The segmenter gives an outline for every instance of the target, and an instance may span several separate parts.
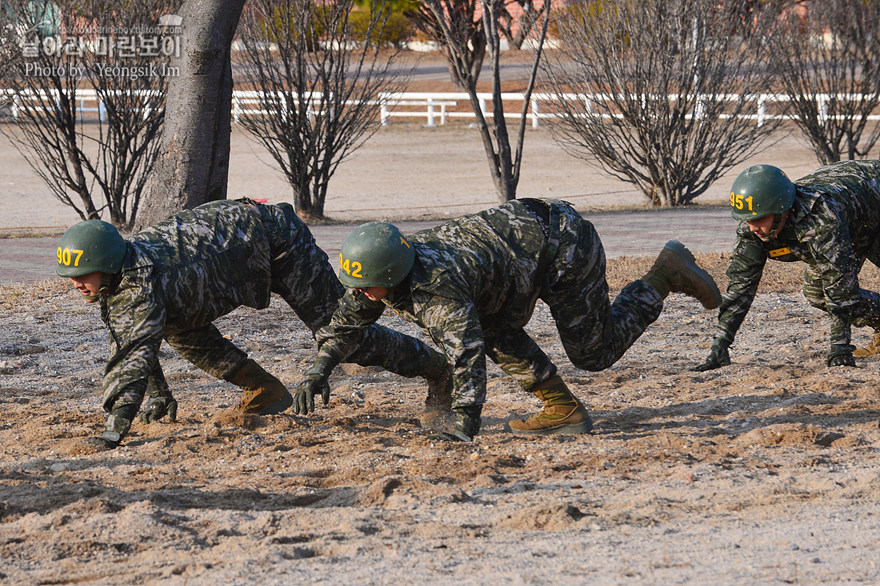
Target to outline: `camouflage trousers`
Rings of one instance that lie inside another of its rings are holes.
[[[260,214],[270,246],[272,292],[280,295],[313,333],[329,322],[345,289],[338,279],[325,252],[318,247],[309,229],[296,214],[291,205],[284,203],[270,206],[255,204],[256,211]],[[378,366],[405,377],[425,376],[432,356],[438,353],[424,343],[412,337],[379,325],[373,325],[367,330],[359,345],[341,362],[351,362],[366,366]],[[247,354],[222,335],[213,323],[201,328],[182,331],[165,331],[165,339],[172,348],[197,367],[218,378],[228,380],[247,359]],[[168,391],[168,386],[158,361],[147,383],[147,396],[154,396]],[[140,404],[143,397],[105,397],[104,406],[107,411],[125,404]]]
[[[852,311],[853,320],[852,325],[859,327],[870,327],[880,332],[880,294],[869,290],[860,289],[859,298]],[[808,265],[804,273],[803,294],[810,305],[823,311],[827,311],[823,282],[820,275],[814,270],[812,266]],[[832,343],[849,343],[846,339],[848,332],[831,332]],[[866,259],[861,257],[857,260],[860,270]],[[870,259],[873,264],[880,267],[880,259]]]
[[[614,364],[660,314],[664,301],[655,290],[642,281],[635,281],[625,286],[612,302],[609,298],[609,290],[606,279],[606,258],[601,241],[592,224],[565,203],[553,203],[551,208],[549,253],[553,256],[543,261],[547,265],[541,281],[539,296],[549,307],[565,351],[574,366],[588,371],[600,371]],[[518,324],[511,324],[502,331],[494,331],[490,328],[485,333],[486,355],[527,390],[555,375],[557,368],[523,328],[530,317],[530,313]]]

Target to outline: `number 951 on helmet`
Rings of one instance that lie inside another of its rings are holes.
[[[339,278],[343,285],[350,288],[392,287],[402,282],[412,269],[415,259],[415,252],[412,246],[395,225],[385,222],[369,222],[358,227],[345,239],[340,248],[340,263]]]

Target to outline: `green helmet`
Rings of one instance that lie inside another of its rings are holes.
[[[750,167],[741,173],[734,182],[730,196],[733,218],[739,221],[757,220],[769,215],[780,214],[792,207],[795,196],[795,186],[782,170],[774,166],[762,164]]]
[[[117,273],[121,268],[126,252],[126,242],[114,226],[101,220],[87,220],[74,225],[65,232],[60,241],[57,251],[57,263],[56,273],[61,277],[77,277],[98,271],[109,274]]]
[[[401,282],[409,273],[415,261],[415,252],[410,243],[394,225],[384,222],[371,222],[362,225],[353,231],[342,244],[340,250],[340,264],[339,279],[346,287],[355,288],[378,287],[391,287]]]

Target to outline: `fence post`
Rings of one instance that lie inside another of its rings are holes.
[[[758,109],[757,126],[760,127],[763,125],[766,114],[766,96],[762,94],[758,99]]]
[[[531,108],[532,112],[532,128],[534,129],[539,127],[539,121],[540,109],[538,100],[536,97],[532,97],[530,101]]]
[[[241,113],[242,113],[241,102],[239,97],[233,93],[233,120],[237,125],[240,121]]]
[[[434,120],[434,106],[432,98],[427,98],[427,124],[424,126],[427,128],[433,128],[436,126]]]

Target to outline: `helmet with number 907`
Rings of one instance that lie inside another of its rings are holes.
[[[769,215],[780,214],[791,208],[795,198],[796,187],[780,168],[769,165],[762,164],[750,167],[741,173],[734,182],[730,195],[730,202],[733,218],[739,221],[745,221],[758,220]]]
[[[340,264],[339,279],[346,287],[355,288],[380,287],[392,287],[402,282],[412,269],[415,259],[415,252],[412,246],[395,225],[384,222],[371,222],[362,225],[353,231],[340,246]]]
[[[116,273],[121,269],[126,251],[126,242],[114,226],[101,220],[88,220],[79,223],[68,229],[60,239],[57,251],[57,262],[56,273],[61,277],[77,277],[98,271],[110,274]]]

